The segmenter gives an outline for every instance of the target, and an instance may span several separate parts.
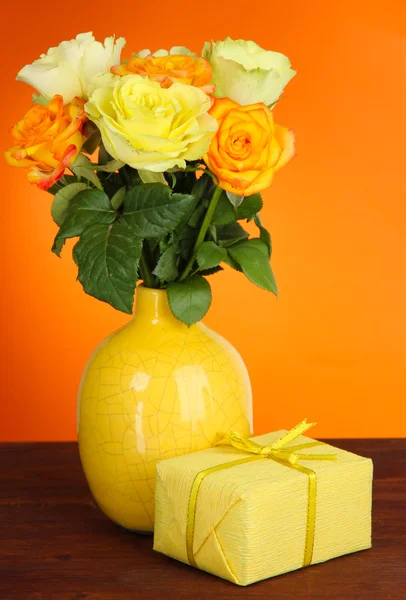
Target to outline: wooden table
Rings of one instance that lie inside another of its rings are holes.
[[[187,566],[152,551],[152,536],[140,536],[127,532],[108,521],[94,504],[83,476],[76,443],[40,443],[0,444],[0,600],[176,600],[193,599],[300,600],[406,600],[406,440],[382,440],[333,440],[333,444],[373,459],[375,466],[373,533],[374,544],[372,549],[278,577],[243,588]]]

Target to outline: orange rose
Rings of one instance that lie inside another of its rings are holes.
[[[74,97],[71,103],[64,106],[62,96],[56,94],[47,106],[34,104],[25,115],[11,130],[15,145],[6,152],[5,156],[8,163],[13,166],[29,168],[27,179],[42,189],[46,190],[62,177],[66,167],[72,164],[81,149],[84,139],[82,132],[82,125],[87,118],[83,109],[84,101]]]
[[[178,82],[184,83],[202,89],[205,93],[210,94],[214,91],[214,85],[210,84],[212,77],[212,69],[210,63],[206,60],[200,57],[195,57],[187,55],[178,55],[156,56],[151,54],[143,58],[139,57],[133,57],[121,65],[112,67],[111,70],[114,74],[122,76],[130,74],[137,74],[159,82],[162,88],[169,88],[173,83]]]
[[[293,132],[281,126],[274,124],[272,112],[262,103],[241,106],[228,98],[217,99],[209,113],[217,119],[219,127],[211,142],[208,152],[203,156],[208,167],[218,178],[220,187],[236,195],[247,196],[260,192],[271,185],[274,173],[287,163],[295,154]]]

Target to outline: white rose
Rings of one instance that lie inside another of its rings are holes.
[[[154,52],[151,56],[159,57],[171,55],[178,55],[191,56],[195,57],[196,53],[193,52],[187,48],[182,46],[174,46],[169,50],[161,49]],[[148,49],[144,49],[132,55],[135,57],[144,58],[151,55],[151,51]]]
[[[290,68],[291,64],[288,58],[281,53],[264,50],[253,41],[233,40],[228,37],[224,41],[212,42],[206,42],[201,55],[210,62],[213,70],[213,82],[216,86],[215,96],[220,98],[227,97],[242,105],[246,105],[261,102],[268,106],[274,104],[279,98],[288,82],[292,79],[296,72]]]
[[[31,64],[23,67],[17,76],[17,80],[27,83],[33,87],[42,95],[50,99],[56,94],[63,96],[64,104],[68,103],[76,96],[84,99],[88,99],[88,86],[95,75],[99,73],[108,72],[111,67],[119,64],[121,52],[126,42],[124,38],[118,38],[116,42],[114,36],[108,37],[104,40],[104,45],[93,37],[92,32],[78,34],[76,39],[61,42],[58,47],[50,48],[47,54],[40,57]]]

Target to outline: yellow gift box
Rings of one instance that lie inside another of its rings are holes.
[[[371,547],[371,501],[373,464],[371,460],[311,439],[302,435],[312,425],[304,421],[289,431],[279,431],[245,440],[236,433],[230,432],[213,448],[161,461],[157,465],[155,508],[154,550],[243,586],[306,566]]]

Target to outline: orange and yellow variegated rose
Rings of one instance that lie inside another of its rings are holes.
[[[286,164],[295,155],[294,142],[294,135],[292,131],[274,123],[272,112],[263,103],[259,103],[243,106],[227,98],[217,99],[209,113],[217,119],[218,129],[211,142],[208,152],[203,156],[208,167],[217,177],[221,188],[239,196],[247,196],[260,192],[271,185],[274,173]]]
[[[189,55],[175,55],[155,56],[151,54],[145,57],[134,56],[126,62],[118,66],[114,66],[110,69],[114,74],[122,76],[130,74],[137,74],[159,82],[162,88],[169,88],[173,83],[178,82],[194,86],[199,88],[207,94],[211,94],[214,90],[215,86],[210,83],[212,76],[212,69],[210,63],[203,58]]]
[[[8,163],[13,166],[28,168],[27,179],[45,191],[56,183],[63,175],[66,167],[72,164],[79,152],[84,142],[82,127],[87,118],[83,109],[84,101],[74,97],[71,103],[64,106],[62,96],[56,94],[47,106],[35,104],[30,108],[22,119],[11,130],[15,145],[6,152],[5,156]]]

